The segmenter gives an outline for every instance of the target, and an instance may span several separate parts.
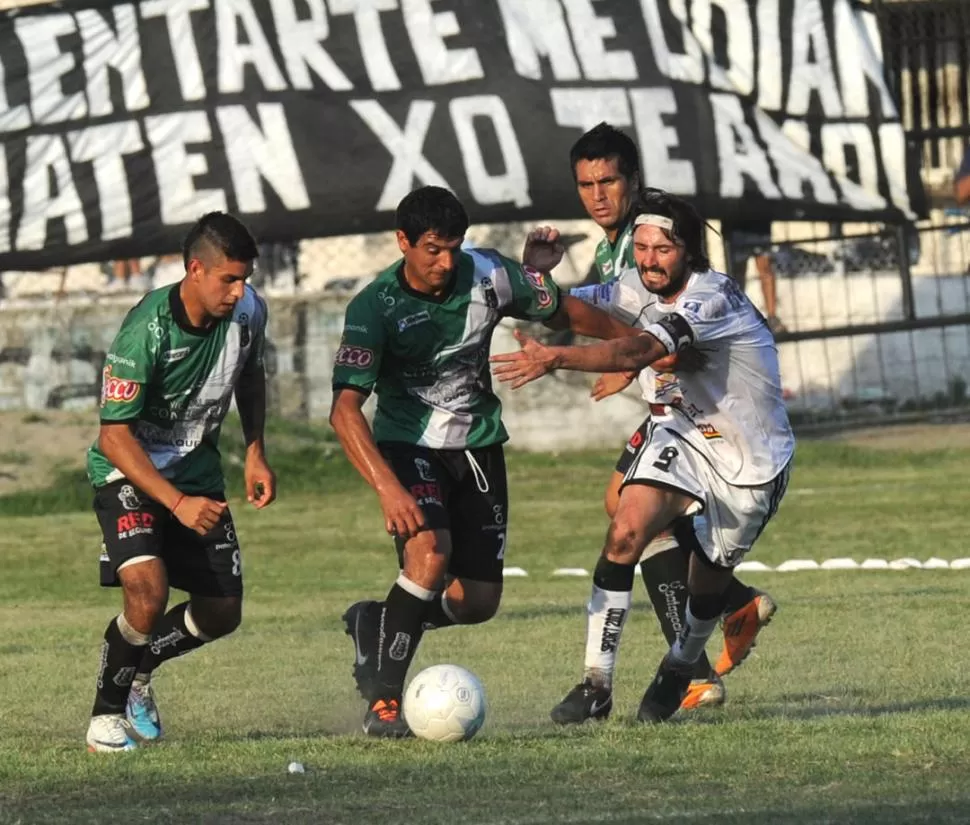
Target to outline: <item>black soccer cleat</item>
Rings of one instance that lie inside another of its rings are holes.
[[[375,601],[359,601],[350,606],[342,617],[345,627],[345,633],[352,638],[355,648],[355,659],[353,667],[353,674],[358,691],[363,698],[369,702],[373,700],[376,690],[378,667],[378,646],[382,607],[382,603]]]
[[[649,723],[660,723],[666,721],[677,712],[688,692],[692,679],[693,665],[679,666],[670,663],[666,655],[661,663],[653,680],[645,692],[638,711],[638,721]]]
[[[397,699],[387,699],[379,698],[371,704],[364,718],[363,727],[364,733],[371,737],[400,739],[411,737],[413,734],[403,717],[401,710],[400,703]]]
[[[611,712],[613,703],[612,690],[608,687],[595,685],[587,678],[571,690],[561,702],[552,709],[551,714],[552,721],[558,724],[579,724],[589,719],[606,720]]]

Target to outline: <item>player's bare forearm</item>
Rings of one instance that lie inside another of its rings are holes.
[[[668,354],[666,349],[656,337],[642,332],[633,337],[625,337],[586,346],[550,347],[553,357],[553,369],[564,369],[589,372],[636,372]]]
[[[573,332],[590,337],[608,340],[619,338],[636,336],[640,331],[623,323],[605,312],[575,297],[563,294],[559,311],[546,325],[555,329],[571,328]]]
[[[174,509],[182,495],[179,490],[161,475],[133,434],[128,423],[123,422],[118,424],[102,423],[99,436],[99,447],[110,463],[130,481],[152,498],[170,510]]]
[[[379,493],[390,484],[399,483],[378,449],[369,425],[361,409],[366,397],[354,390],[339,390],[334,397],[329,420],[344,451],[350,461],[367,483]]]
[[[240,377],[235,389],[235,397],[248,454],[252,452],[264,455],[264,439],[266,408],[266,385],[264,368],[261,366],[248,373],[244,373]]]

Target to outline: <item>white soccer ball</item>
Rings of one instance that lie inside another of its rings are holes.
[[[427,668],[416,675],[409,684],[403,700],[403,713],[406,722],[416,736],[432,741],[451,742],[471,739],[483,725],[486,713],[486,699],[483,687],[476,676],[462,667],[451,664],[442,664]]]

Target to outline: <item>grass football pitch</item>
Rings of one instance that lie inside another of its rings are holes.
[[[243,626],[234,636],[162,667],[155,680],[167,741],[126,755],[86,754],[83,743],[102,629],[120,607],[119,593],[97,587],[99,539],[93,514],[79,510],[77,487],[0,506],[34,515],[0,515],[0,825],[35,823],[408,823],[542,825],[557,823],[954,823],[970,821],[969,570],[847,571],[748,574],[742,578],[773,593],[781,608],[750,660],[726,680],[728,704],[654,728],[634,724],[636,706],[664,648],[640,581],[620,654],[615,712],[608,723],[561,730],[549,722],[548,711],[580,677],[588,578],[553,577],[556,567],[593,567],[606,528],[600,496],[615,455],[598,453],[535,456],[510,452],[511,519],[507,563],[528,570],[528,577],[507,579],[501,614],[487,625],[426,634],[414,668],[445,661],[466,666],[482,677],[490,703],[486,726],[474,741],[455,745],[370,741],[359,730],[363,709],[350,676],[352,649],[338,618],[350,601],[384,594],[396,571],[375,498],[332,451],[305,433],[287,434],[276,453],[282,497],[270,509],[257,514],[236,496],[235,515],[243,547],[247,593]],[[774,566],[787,559],[939,557],[948,560],[969,556],[962,490],[970,483],[970,451],[899,453],[804,442],[786,501],[750,558]],[[302,776],[285,771],[293,759],[307,766]]]

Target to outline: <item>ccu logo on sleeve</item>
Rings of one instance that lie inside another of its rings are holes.
[[[374,354],[372,350],[363,347],[348,345],[341,345],[336,353],[335,364],[360,369],[364,369],[370,366],[373,362],[374,358]]]
[[[132,380],[113,377],[111,364],[103,368],[102,379],[101,402],[102,407],[109,402],[122,403],[128,403],[132,401],[138,396],[141,386],[138,382]]]
[[[545,283],[543,274],[533,268],[525,265],[523,269],[531,287],[537,295],[537,304],[540,309],[547,308],[554,302],[551,294]]]

